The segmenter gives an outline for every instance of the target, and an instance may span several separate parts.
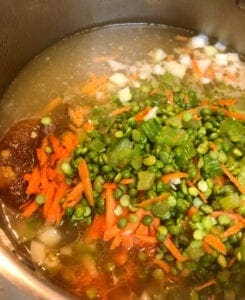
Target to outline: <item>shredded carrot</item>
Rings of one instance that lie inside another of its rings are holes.
[[[167,98],[169,104],[173,105],[174,103],[174,95],[173,91],[168,89],[168,90],[165,91],[165,94]]]
[[[77,106],[69,107],[68,110],[68,115],[73,125],[77,127],[77,128],[81,127],[84,123],[87,116],[91,110],[92,109],[88,106],[83,106],[75,105]]]
[[[222,110],[223,113],[228,117],[234,118],[238,120],[243,121],[245,120],[245,113],[241,112],[237,112],[225,110]]]
[[[66,197],[66,201],[63,205],[64,208],[70,207],[74,207],[81,199],[84,191],[84,187],[82,182],[79,182],[78,184],[74,186],[70,192],[68,193]]]
[[[132,107],[129,105],[121,107],[120,107],[116,109],[111,112],[111,116],[116,116],[122,114],[122,113],[130,111]]]
[[[101,215],[95,215],[95,216],[91,225],[86,232],[85,237],[85,241],[88,243],[92,242],[92,241],[97,239],[102,236],[105,230],[106,226],[105,215],[103,214]]]
[[[245,224],[240,221],[240,222],[235,223],[233,226],[229,227],[226,231],[221,234],[221,238],[223,239],[227,239],[228,238],[232,235],[233,235],[237,233],[242,229],[245,227]]]
[[[220,175],[215,177],[214,178],[214,183],[219,186],[224,186],[226,182],[226,180],[224,176]]]
[[[113,239],[111,244],[110,246],[110,250],[113,250],[120,246],[122,242],[122,239],[120,235],[116,235]]]
[[[174,55],[171,54],[166,57],[166,61],[168,61],[169,62],[174,60]]]
[[[232,106],[238,101],[235,99],[219,99],[215,101],[221,106]]]
[[[214,79],[214,74],[215,76],[214,71],[213,69],[210,65],[206,71],[205,70],[204,77],[208,78],[212,80]]]
[[[165,238],[165,239],[163,243],[164,243],[165,246],[176,259],[180,262],[184,262],[188,259],[184,257],[183,257],[179,250],[176,246],[172,241],[169,235]]]
[[[199,189],[197,189],[198,191],[198,195],[204,203],[207,203],[207,199],[206,198],[203,194]],[[187,181],[187,185],[190,187],[195,187],[194,183],[190,181]]]
[[[53,99],[41,110],[42,111],[37,114],[41,117],[42,117],[46,115],[52,111],[60,105],[62,104],[63,100],[59,97]]]
[[[27,218],[33,215],[33,214],[39,207],[39,205],[34,201],[33,201],[25,207],[22,213],[22,216],[26,218]]]
[[[203,241],[220,253],[224,255],[226,255],[226,248],[225,246],[220,239],[216,236],[212,234],[208,234],[204,237]]]
[[[182,172],[172,172],[174,173],[169,173],[162,176],[161,179],[164,182],[162,183],[169,184],[172,179],[175,179],[180,178],[178,179],[184,178],[188,178],[188,173]]]
[[[83,124],[83,128],[86,133],[90,131],[93,131],[94,130],[94,126],[92,122],[90,121],[88,121]]]
[[[167,273],[171,272],[170,271],[170,267],[167,263],[162,260],[155,258],[152,260],[154,264],[155,264],[162,269]]]
[[[191,206],[188,211],[188,216],[191,217],[197,212],[198,212],[198,208],[194,207],[196,206]]]
[[[140,112],[134,116],[134,117],[137,122],[141,122],[147,114],[151,109],[152,108],[148,106]]]
[[[206,288],[207,287],[211,286],[216,284],[216,280],[214,279],[212,279],[208,281],[201,285],[197,287],[194,288],[196,289],[194,290],[199,291]]]
[[[79,176],[82,181],[84,189],[84,193],[88,202],[91,206],[94,206],[93,190],[92,185],[90,178],[89,170],[87,164],[86,160],[82,159],[78,166],[78,170]]]
[[[136,81],[137,80],[139,76],[137,72],[135,72],[131,74],[130,77],[130,78],[132,81]]]
[[[126,263],[128,259],[128,250],[124,248],[122,248],[116,252],[112,255],[113,261],[118,265],[122,265]]]
[[[231,219],[237,222],[241,222],[241,223],[245,224],[245,219],[241,217],[242,216],[237,213],[230,212],[226,211],[214,211],[212,212],[211,212],[210,216],[215,218],[221,215],[225,215],[227,216]]]
[[[197,77],[202,78],[203,76],[203,75],[200,69],[199,68],[197,61],[194,59],[192,61],[192,68],[194,73]]]
[[[77,147],[78,141],[77,135],[71,132],[72,131],[67,131],[63,136],[62,145],[67,149],[68,153],[69,157],[70,156],[73,150]]]
[[[234,264],[236,260],[236,256],[232,257],[229,261],[227,265],[229,268]]]
[[[142,207],[150,205],[156,202],[164,200],[168,198],[169,194],[170,193],[162,193],[162,194],[156,197],[147,199],[148,200],[145,200],[138,204],[138,207]]]
[[[236,186],[239,191],[243,194],[245,193],[245,187],[236,179],[225,165],[221,165],[221,167],[226,176],[227,176],[232,183]]]
[[[207,243],[203,242],[202,245],[203,250],[207,253],[212,255],[215,256],[216,252],[213,248],[210,247]]]
[[[104,185],[105,191],[105,196],[106,214],[106,225],[107,229],[111,228],[114,224],[115,220],[115,217],[114,210],[116,206],[115,200],[114,198],[112,185],[106,184],[108,185]]]
[[[141,223],[138,225],[136,232],[135,230],[135,234],[137,235],[146,236],[150,233],[149,232],[148,226],[146,226]]]
[[[50,184],[46,184],[45,195],[45,200],[43,208],[43,215],[46,219],[47,218],[49,210],[50,210],[54,197],[55,193],[57,189],[57,185],[52,181],[48,183]]]
[[[158,93],[157,88],[156,90],[155,88],[151,90],[150,95],[152,96],[157,94]]]
[[[121,229],[116,225],[114,225],[110,227],[106,226],[107,227],[105,231],[104,232],[103,237],[104,241],[108,241],[113,238],[121,232]],[[108,223],[110,222],[108,219]],[[109,220],[109,215],[108,218]],[[107,226],[107,221],[106,224]]]
[[[194,184],[200,180],[201,176],[200,168],[197,168],[197,170],[195,178],[194,177],[193,182]]]
[[[135,234],[134,236],[138,239],[145,243],[157,243],[157,241],[155,237],[148,236],[144,235]]]
[[[31,176],[29,177],[25,175],[24,174],[24,178],[26,181],[28,177],[29,178],[28,183],[27,189],[26,190],[26,194],[30,195],[31,194],[37,194],[39,191],[39,186],[41,181],[40,172],[38,168],[39,167],[35,167],[32,172]]]
[[[126,185],[134,183],[135,179],[133,178],[123,178],[120,182],[121,184]]]
[[[81,92],[91,97],[95,97],[98,91],[101,87],[103,85],[107,82],[108,78],[106,75],[102,76],[100,76],[92,75],[87,83],[81,88]]]

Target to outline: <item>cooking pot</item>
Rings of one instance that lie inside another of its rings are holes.
[[[15,0],[0,1],[0,96],[21,68],[32,58],[50,45],[66,36],[82,29],[106,24],[135,22],[140,23],[158,23],[175,26],[202,32],[228,44],[241,53],[245,53],[245,0],[239,0],[180,0],[176,1],[170,0],[53,0],[27,0],[23,1]],[[20,247],[8,233],[8,229],[0,216],[0,264],[0,273],[8,280],[23,290],[34,299],[73,299],[71,295],[60,289],[39,274],[27,263]]]

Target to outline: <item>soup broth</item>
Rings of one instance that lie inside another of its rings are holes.
[[[3,97],[0,108],[1,158],[0,169],[2,208],[6,223],[11,230],[15,241],[25,248],[34,266],[57,284],[83,299],[242,299],[244,292],[245,241],[244,236],[245,218],[244,201],[245,167],[243,155],[245,142],[244,107],[245,66],[238,54],[221,43],[185,30],[157,25],[126,25],[103,27],[73,35],[55,44],[35,58],[20,72]]]

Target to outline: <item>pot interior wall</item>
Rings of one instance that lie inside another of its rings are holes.
[[[81,29],[95,26],[103,24],[126,22],[148,22],[159,23],[197,30],[227,42],[240,52],[245,52],[245,42],[244,38],[245,32],[245,12],[242,8],[240,1],[230,0],[209,0],[205,1],[199,0],[181,0],[177,1],[167,0],[90,0],[67,0],[39,1],[27,0],[23,2],[16,0],[11,0],[7,1],[1,1],[0,8],[0,75],[0,95],[22,67],[34,56],[54,42],[64,37]]]

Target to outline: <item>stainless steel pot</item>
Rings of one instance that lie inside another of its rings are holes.
[[[245,54],[245,0],[180,0],[176,1],[170,0],[53,0],[27,0],[23,1],[15,0],[0,1],[0,95],[23,66],[38,53],[53,43],[70,34],[85,28],[106,24],[131,22],[158,23],[176,26],[199,31],[216,38],[230,45],[240,52]],[[72,296],[67,294],[40,276],[19,257],[20,252],[17,245],[7,235],[8,229],[4,227],[0,217],[0,253],[0,273],[15,285],[26,291],[34,299],[72,299]]]

